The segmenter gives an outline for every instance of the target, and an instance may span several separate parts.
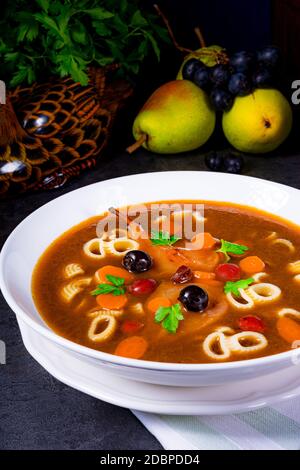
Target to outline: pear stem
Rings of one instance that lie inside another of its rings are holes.
[[[199,26],[198,26],[194,28],[194,31],[200,43],[201,48],[202,48],[206,47],[206,43],[204,39],[204,37]]]
[[[147,136],[146,134],[142,134],[140,138],[133,144],[131,146],[127,147],[126,151],[130,154],[131,154],[135,151],[140,147],[147,141]]]
[[[159,15],[162,19],[168,31],[170,37],[176,49],[178,49],[180,52],[189,53],[193,52],[193,50],[180,46],[177,41],[174,34],[169,22],[167,18],[156,3],[153,6]]]

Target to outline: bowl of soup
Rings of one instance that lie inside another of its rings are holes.
[[[37,341],[46,340],[88,363],[98,364],[100,374],[103,369],[124,378],[164,385],[202,386],[244,380],[292,367],[297,363],[297,349],[300,339],[300,192],[295,189],[264,180],[243,176],[189,171],[141,174],[104,181],[73,191],[50,202],[27,217],[11,234],[1,252],[0,275],[1,289],[6,300],[17,316],[23,337],[26,331],[33,330]]]

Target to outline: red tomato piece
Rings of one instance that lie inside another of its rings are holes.
[[[262,319],[256,316],[252,316],[248,315],[250,316],[246,316],[239,319],[239,328],[244,331],[249,331],[260,332],[260,333],[264,332],[266,328],[264,323]]]
[[[240,279],[241,277],[241,271],[239,266],[232,263],[225,263],[223,264],[219,264],[216,269],[215,273],[218,279],[225,282],[228,281],[236,281]]]
[[[129,286],[129,287],[128,291],[133,295],[138,296],[147,295],[153,292],[157,286],[157,282],[153,279],[140,279],[135,281]]]
[[[136,333],[137,331],[141,330],[144,326],[144,324],[138,321],[134,320],[125,320],[122,325],[121,328],[122,332],[126,334]]]

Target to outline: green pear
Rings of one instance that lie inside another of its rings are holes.
[[[178,72],[176,79],[181,81],[182,77],[182,70],[185,64],[189,59],[194,58],[199,60],[209,67],[212,67],[218,63],[221,57],[224,61],[224,55],[226,58],[226,52],[224,48],[220,46],[216,45],[212,45],[207,47],[202,47],[194,51],[189,53],[184,59]]]
[[[229,111],[224,113],[222,122],[224,134],[229,142],[238,150],[249,153],[266,153],[271,151],[278,147],[288,136],[291,130],[293,121],[291,106],[285,97],[277,89],[257,89],[253,93],[243,97],[236,98],[233,107]]]
[[[206,142],[214,131],[216,116],[206,93],[191,82],[186,80],[174,80],[163,85],[154,92],[143,106],[136,118],[133,125],[133,135],[137,142],[127,150],[132,152],[139,144],[150,151],[162,154],[173,154],[192,150],[198,148]]]

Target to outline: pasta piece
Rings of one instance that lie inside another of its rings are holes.
[[[281,308],[277,313],[277,314],[279,317],[283,317],[287,315],[293,316],[297,318],[300,318],[300,311],[297,310],[292,308]]]
[[[275,285],[270,283],[259,283],[248,287],[246,290],[247,294],[251,297],[255,304],[261,304],[275,301],[276,300],[281,296],[281,289]]]
[[[212,333],[207,336],[203,343],[203,349],[206,355],[211,358],[217,360],[223,360],[227,359],[231,356],[231,352],[228,344],[227,339],[223,333],[217,331]]]
[[[119,238],[109,241],[111,242],[102,242],[104,243],[104,247],[105,253],[114,254],[112,255],[119,256],[117,257],[123,256],[129,251],[133,250],[137,250],[139,247],[139,243],[134,240],[130,239],[126,237],[121,237],[123,238]]]
[[[243,331],[245,332],[240,332],[233,335],[227,339],[228,344],[230,351],[237,353],[241,353],[256,352],[265,348],[268,344],[266,337],[262,334],[257,332],[249,331]],[[254,343],[251,345],[243,345],[244,340],[248,343]]]
[[[251,277],[255,280],[253,281],[257,283],[260,282],[263,277],[267,276],[269,275],[265,272],[260,272],[255,274],[254,273]]]
[[[105,258],[106,254],[104,248],[104,244],[105,242],[100,238],[94,238],[85,243],[83,247],[84,253],[90,258],[97,260]]]
[[[96,316],[91,323],[88,332],[88,336],[90,340],[96,342],[101,343],[106,341],[110,339],[114,334],[117,328],[117,321],[115,317],[109,314],[105,313],[101,313]],[[97,329],[104,323],[104,329],[100,333],[96,333]]]
[[[245,302],[240,301],[236,298],[233,296],[231,292],[226,294],[227,299],[231,306],[239,310],[248,310],[253,308],[254,306],[254,302],[252,297],[250,297],[245,289],[239,289],[240,295],[241,297]]]
[[[92,278],[90,277],[84,277],[86,278],[77,279],[73,281],[72,281],[65,286],[63,288],[61,292],[63,297],[66,302],[71,302],[75,296],[84,290],[84,288],[88,286],[91,282]]]
[[[300,284],[300,274],[298,274],[293,277],[294,281]]]
[[[287,248],[289,248],[288,249],[290,253],[294,253],[295,251],[295,247],[293,243],[289,240],[281,238],[277,238],[273,240],[272,240],[271,244],[278,244],[283,246]]]
[[[293,273],[294,274],[300,274],[300,260],[297,260],[297,261],[289,263],[287,267],[289,272]]]
[[[289,263],[288,265],[288,269],[291,273],[296,274],[300,274],[300,260],[297,260],[297,261]]]
[[[98,308],[93,310],[88,313],[88,316],[92,317],[96,317],[100,315],[105,314],[113,316],[115,318],[121,318],[124,314],[124,310],[122,309],[100,309]]]
[[[256,352],[265,348],[269,343],[263,334],[251,331],[240,332],[229,336],[225,336],[225,332],[229,334],[234,332],[230,327],[221,327],[207,336],[203,343],[203,349],[206,355],[212,359],[217,360],[224,360],[230,358],[231,355],[236,353],[243,354],[251,352]],[[243,344],[245,342],[248,344]]]
[[[277,238],[277,232],[274,231],[270,233],[265,239],[266,241],[269,240],[273,240]]]
[[[71,263],[67,265],[66,265],[64,269],[65,275],[68,278],[70,278],[84,273],[84,271],[80,264],[76,263]]]
[[[224,326],[216,328],[216,329],[217,332],[221,332],[225,334],[231,335],[234,334],[234,330],[231,327]]]
[[[141,317],[142,316],[146,315],[145,314],[144,308],[142,303],[139,302],[139,303],[134,304],[129,307],[129,311],[134,314]]]

